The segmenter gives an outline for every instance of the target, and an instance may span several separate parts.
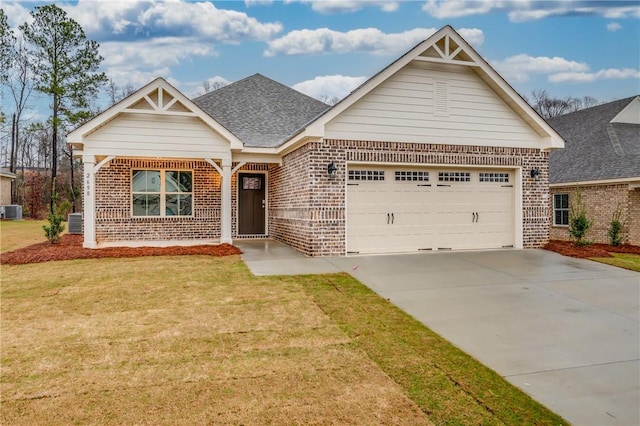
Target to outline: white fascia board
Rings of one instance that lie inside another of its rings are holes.
[[[629,184],[630,189],[634,189],[640,187],[640,176],[636,177],[622,178],[613,179],[609,179],[586,181],[567,182],[561,183],[555,183],[549,184],[549,188],[575,187],[586,186],[601,185],[624,184]]]
[[[170,94],[188,108],[191,112],[208,126],[221,135],[229,142],[231,149],[243,149],[243,143],[233,134],[207,114],[178,90],[161,77],[158,77],[129,96],[125,98],[87,122],[70,132],[67,136],[68,143],[82,143],[85,136],[101,127],[138,102],[146,97],[150,91],[161,88]],[[152,113],[155,111],[144,111],[141,113]],[[179,113],[175,115],[185,115]]]
[[[251,149],[245,149],[241,152],[233,153],[232,158],[233,163],[234,162],[267,163],[282,165],[282,158],[277,152],[275,148],[253,148]]]

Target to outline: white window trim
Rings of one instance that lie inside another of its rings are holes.
[[[552,208],[553,214],[552,212],[553,218],[553,226],[555,227],[559,227],[566,228],[570,225],[568,224],[557,224],[556,221],[556,211],[565,211],[569,212],[569,193],[554,193],[553,196],[553,210]],[[567,208],[556,207],[556,196],[560,196],[562,195],[566,195],[567,197]]]
[[[194,175],[195,175],[194,170],[186,169],[177,169],[169,168],[165,169],[159,168],[131,168],[130,187],[130,216],[134,219],[173,218],[190,218],[194,217],[194,203],[195,195],[194,186],[195,182]],[[160,215],[133,215],[133,200],[134,194],[160,194]],[[160,192],[133,192],[133,177],[135,171],[160,171]],[[170,192],[166,192],[165,177],[165,171],[174,172],[190,172],[192,179],[192,187],[190,193]],[[192,205],[190,215],[166,215],[166,195],[186,195],[191,194]]]

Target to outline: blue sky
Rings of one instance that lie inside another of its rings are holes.
[[[527,96],[535,89],[545,89],[553,96],[593,96],[604,101],[640,94],[640,1],[520,1],[498,0],[474,1],[221,1],[116,1],[83,0],[56,3],[84,27],[88,37],[100,42],[104,71],[120,85],[129,84],[139,87],[158,76],[164,77],[190,97],[199,93],[205,80],[232,82],[258,72],[313,96],[343,97],[354,88],[444,25],[452,25],[521,94]],[[2,6],[13,28],[29,19],[29,12],[34,6],[47,3],[3,1]]]

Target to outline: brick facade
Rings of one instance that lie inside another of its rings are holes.
[[[521,167],[523,171],[522,193],[523,209],[523,247],[539,247],[545,244],[549,239],[548,168],[548,153],[535,149],[426,144],[336,140],[325,140],[310,143],[284,156],[282,166],[275,166],[270,169],[271,182],[269,212],[270,236],[286,243],[309,255],[343,255],[345,251],[346,224],[345,199],[345,183],[347,162],[368,162],[408,164],[473,166],[480,165],[500,167]],[[330,179],[327,174],[327,165],[333,161],[338,167],[336,179]],[[528,171],[537,167],[541,173],[538,180],[531,178]]]
[[[221,182],[220,175],[212,166],[203,161],[113,159],[108,165],[102,167],[96,175],[96,242],[136,241],[220,239],[220,216]],[[131,217],[131,178],[133,169],[156,169],[193,170],[193,217]]]
[[[620,220],[623,224],[623,241],[633,244],[640,244],[640,189],[629,190],[629,184],[614,184],[610,185],[598,185],[579,187],[585,205],[587,216],[593,223],[591,229],[587,232],[586,239],[591,242],[609,244],[608,232],[614,212],[618,206],[621,210]],[[569,194],[569,200],[570,206],[576,202],[576,185],[563,187],[555,187],[550,189],[550,209],[553,209],[553,194]],[[567,226],[553,226],[553,216],[549,216],[551,225],[550,238],[560,240],[570,240]]]

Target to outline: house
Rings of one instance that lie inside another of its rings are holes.
[[[84,161],[84,246],[91,248],[113,245],[222,242],[228,243],[241,238],[270,238],[282,241],[308,255],[343,255],[351,253],[409,252],[422,250],[541,247],[549,238],[548,153],[563,146],[563,138],[522,99],[452,27],[446,26],[380,71],[332,108],[263,76],[254,75],[191,101],[163,79],[155,80],[70,133],[67,139]]]
[[[11,197],[11,184],[13,180],[15,180],[16,176],[15,174],[8,171],[9,170],[2,169],[0,172],[0,206],[11,205],[12,198]]]
[[[594,223],[586,237],[590,242],[609,243],[608,230],[615,211],[619,209],[625,242],[640,246],[640,96],[634,96],[549,119],[549,123],[566,141],[565,149],[552,152],[550,158],[550,185],[552,216],[551,239],[568,240],[569,208],[575,202],[577,191],[581,193],[588,217]]]

